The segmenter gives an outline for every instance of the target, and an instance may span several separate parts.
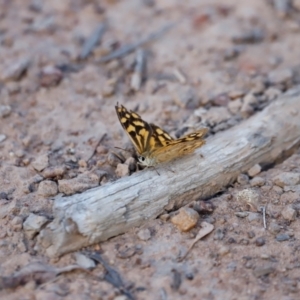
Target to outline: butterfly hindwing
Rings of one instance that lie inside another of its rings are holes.
[[[169,141],[174,141],[174,139],[165,131],[156,125],[151,123],[150,125],[152,129],[152,135],[150,141],[151,147],[152,149],[157,148],[163,147],[167,145]]]
[[[178,157],[192,153],[194,150],[204,145],[206,141],[202,139],[205,134],[206,134],[208,130],[207,128],[203,128],[203,129],[187,135],[183,137],[176,140],[169,141],[165,147],[157,149],[157,150],[152,154],[156,156],[157,163],[169,161],[173,159],[174,157]]]

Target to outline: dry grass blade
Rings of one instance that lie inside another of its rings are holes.
[[[206,222],[202,222],[201,225],[202,228],[199,231],[196,237],[185,254],[177,259],[178,262],[183,261],[195,245],[198,241],[213,231],[214,227],[212,224]]]

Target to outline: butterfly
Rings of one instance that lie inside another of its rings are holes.
[[[174,139],[165,131],[156,125],[150,123],[150,124],[145,121],[136,113],[132,111],[128,111],[123,105],[119,106],[118,103],[115,107],[120,123],[128,135],[134,146],[137,152],[139,163],[144,166],[149,167],[153,167],[157,164],[170,161],[174,159],[191,153],[196,149],[204,145],[206,140],[202,139],[209,129],[203,128],[178,139]]]

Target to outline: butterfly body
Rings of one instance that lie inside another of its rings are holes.
[[[117,105],[115,108],[121,124],[131,140],[137,152],[139,163],[144,166],[151,167],[163,162],[167,162],[174,159],[191,153],[196,149],[205,144],[204,136],[207,132],[207,128],[204,128],[178,139],[173,139],[166,131],[155,125],[142,120],[140,116],[136,113],[128,110],[123,106]]]

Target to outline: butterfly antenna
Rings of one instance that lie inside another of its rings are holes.
[[[114,148],[118,149],[131,153],[131,151],[118,147],[114,147]]]

